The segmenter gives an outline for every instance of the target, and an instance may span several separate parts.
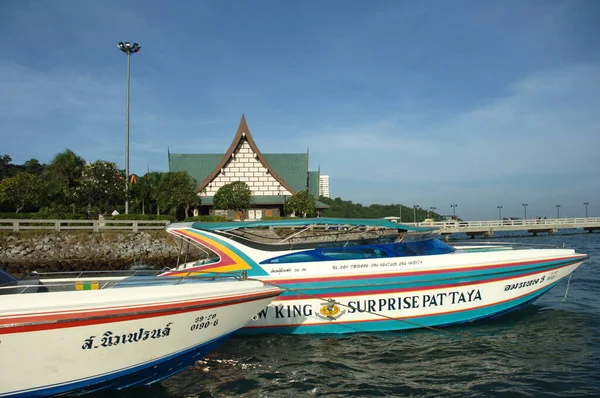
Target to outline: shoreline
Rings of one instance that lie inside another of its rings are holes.
[[[157,231],[130,232],[112,231],[100,232],[78,231],[32,231],[0,234],[0,267],[10,274],[23,275],[34,271],[41,272],[126,270],[135,265],[147,265],[157,269],[175,266],[178,249],[170,235],[163,230]]]

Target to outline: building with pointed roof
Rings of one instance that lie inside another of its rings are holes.
[[[259,219],[263,217],[273,217],[284,216],[284,202],[295,193],[307,189],[317,199],[319,195],[319,171],[309,171],[309,153],[273,154],[262,154],[252,136],[243,113],[239,125],[231,144],[224,154],[168,154],[169,162],[169,171],[186,171],[199,182],[198,193],[201,199],[201,204],[197,214],[212,214],[236,217],[227,211],[213,209],[213,198],[219,188],[226,184],[237,181],[242,181],[248,184],[253,194],[253,207],[248,211],[247,219]],[[325,204],[317,202],[317,209],[328,208]]]

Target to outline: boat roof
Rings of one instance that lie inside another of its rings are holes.
[[[227,230],[241,228],[268,227],[285,227],[300,226],[319,225],[342,226],[352,226],[375,227],[394,229],[417,232],[429,232],[435,230],[432,228],[424,228],[402,224],[383,219],[360,219],[338,218],[302,218],[274,220],[241,221],[221,222],[192,222],[191,227],[200,230],[214,231]],[[169,227],[175,227],[175,224]]]

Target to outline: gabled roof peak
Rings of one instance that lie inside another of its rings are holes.
[[[268,163],[258,148],[253,139],[246,121],[245,115],[242,113],[239,125],[237,131],[229,148],[213,172],[202,181],[198,190],[199,192],[207,186],[218,174],[232,157],[235,150],[242,140],[246,140],[255,154],[257,158],[272,176],[287,190],[293,194],[296,192],[276,173]]]
[[[240,134],[244,133],[248,134],[249,132],[249,128],[246,121],[245,115],[242,112],[241,118],[237,132],[236,131],[236,135],[237,137],[239,133]],[[241,136],[246,135],[244,134]]]

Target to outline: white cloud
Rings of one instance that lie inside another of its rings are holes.
[[[69,148],[90,161],[101,159],[117,162],[120,167],[124,167],[125,147],[125,80],[104,80],[92,74],[61,70],[40,70],[10,62],[0,62],[0,92],[4,93],[0,98],[0,121],[3,126],[0,135],[4,143],[2,151],[11,155],[16,165],[34,157],[48,163],[55,154]],[[235,121],[204,118],[200,115],[182,112],[171,105],[170,100],[156,97],[152,89],[139,80],[132,78],[132,92],[130,134],[130,163],[132,172],[143,173],[149,165],[152,170],[167,170],[167,147],[171,146],[172,152],[222,152],[226,141],[232,137],[236,127]]]
[[[514,84],[509,95],[494,100],[445,120],[432,120],[420,130],[407,130],[389,120],[377,121],[367,125],[317,127],[313,131],[304,133],[300,140],[303,143],[319,143],[313,154],[330,169],[329,173],[345,177],[362,177],[383,181],[394,179],[395,169],[409,167],[413,176],[425,181],[476,181],[488,178],[505,178],[523,173],[552,173],[578,170],[581,156],[597,157],[593,143],[599,143],[600,115],[596,112],[600,107],[600,100],[596,94],[600,88],[600,69],[594,66],[585,66],[537,74]],[[441,168],[452,171],[452,175],[433,173]],[[381,166],[375,174],[373,167],[363,167],[375,163]],[[352,167],[341,160],[353,158]],[[409,120],[411,115],[403,115]]]
[[[332,176],[332,194],[364,203],[402,201],[407,204],[428,202],[467,203],[473,198],[479,203],[516,202],[518,207],[523,200],[535,202],[566,200],[580,201],[571,192],[599,195],[600,187],[595,176],[600,158],[597,149],[600,145],[600,96],[600,68],[595,64],[537,73],[511,85],[506,96],[494,99],[447,119],[433,119],[419,130],[407,130],[393,121],[398,115],[369,124],[348,126],[325,126],[300,134],[299,146],[311,144],[312,167],[319,163],[323,172]],[[463,211],[476,211],[477,205],[463,207]],[[412,115],[401,115],[403,120],[410,120]]]

